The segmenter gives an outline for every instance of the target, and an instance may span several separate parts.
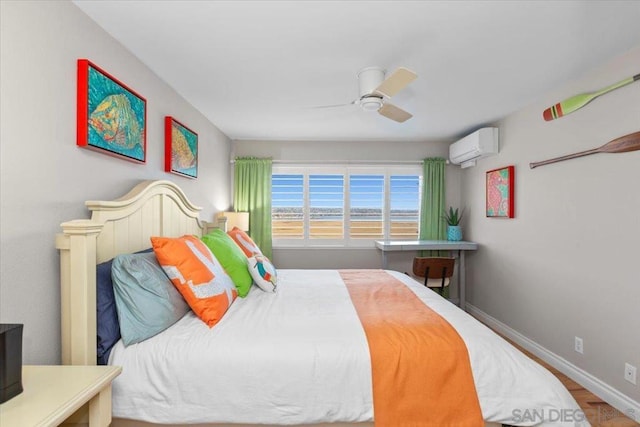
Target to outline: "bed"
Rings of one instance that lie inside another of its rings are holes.
[[[332,270],[278,270],[278,292],[267,293],[253,287],[246,298],[236,298],[220,322],[211,329],[191,312],[162,332],[145,341],[125,347],[121,340],[111,350],[108,363],[123,366],[123,372],[113,383],[113,426],[183,425],[350,425],[373,426],[372,361],[365,331],[349,294],[347,279],[349,272]],[[96,365],[96,266],[121,254],[129,254],[149,248],[151,236],[176,237],[186,235],[200,236],[223,224],[211,224],[199,219],[200,208],[191,203],[179,187],[170,181],[143,181],[118,200],[86,202],[92,218],[64,222],[56,241],[61,263],[62,358],[63,364]],[[455,330],[465,344],[483,420],[486,425],[589,425],[573,398],[555,377],[466,313],[406,275],[394,271],[370,270],[371,277],[386,277],[408,290],[420,303],[446,320]]]

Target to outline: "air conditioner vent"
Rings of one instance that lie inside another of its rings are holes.
[[[464,167],[474,166],[476,160],[493,155],[498,154],[499,150],[499,129],[490,127],[480,129],[473,133],[450,145],[449,152],[450,161],[454,164],[458,164]]]

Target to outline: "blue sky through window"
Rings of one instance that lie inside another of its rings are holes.
[[[274,174],[272,177],[272,207],[277,208],[303,208],[303,198],[304,182],[303,175]]]
[[[384,201],[384,175],[351,175],[349,181],[350,185],[351,207],[358,208],[382,209]],[[311,207],[342,208],[344,197],[344,177],[340,175],[309,175],[309,198]],[[303,174],[273,174],[273,196],[272,203],[273,207],[295,207],[300,209],[303,205],[304,183]],[[417,211],[419,207],[419,176],[413,175],[392,175],[389,182],[390,192],[391,210],[410,210]]]

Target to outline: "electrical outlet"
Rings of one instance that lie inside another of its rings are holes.
[[[625,380],[633,384],[637,384],[636,379],[636,375],[637,371],[636,367],[628,363],[625,363],[625,367],[624,376]]]
[[[583,354],[583,339],[581,338],[576,336],[575,339],[575,343],[574,347],[575,351],[581,354]]]

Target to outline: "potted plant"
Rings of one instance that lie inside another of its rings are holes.
[[[460,225],[460,221],[462,220],[464,209],[461,212],[457,207],[454,211],[453,207],[449,207],[449,210],[444,212],[443,218],[447,223],[447,240],[452,241],[462,241],[462,231]]]

